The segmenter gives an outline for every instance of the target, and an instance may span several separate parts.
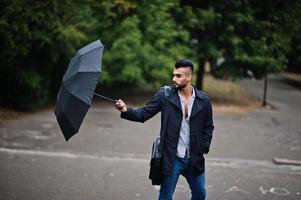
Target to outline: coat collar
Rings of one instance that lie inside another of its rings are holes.
[[[195,92],[195,97],[194,103],[192,109],[190,118],[191,118],[201,110],[203,106],[202,100],[205,98],[203,93],[196,89],[194,85],[193,87]],[[170,92],[170,96],[168,98],[169,101],[174,105],[182,112],[182,110],[180,100],[178,93],[178,90],[176,88],[172,87]]]

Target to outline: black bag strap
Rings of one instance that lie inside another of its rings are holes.
[[[164,138],[166,130],[168,115],[167,108],[166,110],[167,106],[167,98],[169,97],[171,88],[170,86],[164,86],[164,99],[163,108],[161,112],[164,112],[163,125],[162,123],[160,134],[160,142],[159,149],[158,149],[161,155],[162,155],[162,151],[164,142]]]

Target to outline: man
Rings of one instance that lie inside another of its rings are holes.
[[[192,85],[193,65],[189,60],[178,60],[175,64],[175,68],[173,72],[173,86],[170,90],[169,95],[165,97],[164,89],[158,90],[152,99],[144,107],[136,109],[127,107],[123,101],[119,99],[116,103],[116,108],[121,111],[121,117],[132,121],[143,122],[149,119],[161,111],[161,127],[164,117],[167,113],[166,127],[163,131],[164,137],[162,152],[162,174],[163,178],[160,190],[159,200],[171,200],[180,174],[183,175],[186,179],[190,187],[192,196],[191,200],[204,200],[206,195],[205,182],[205,161],[203,155],[208,153],[211,142],[213,130],[212,108],[209,97],[203,92],[198,90]]]

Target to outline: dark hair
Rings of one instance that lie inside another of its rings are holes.
[[[180,59],[176,61],[175,66],[176,69],[182,67],[189,67],[193,73],[193,69],[194,67],[191,61],[184,59]]]

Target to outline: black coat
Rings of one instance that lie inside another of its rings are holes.
[[[161,111],[161,136],[163,133],[164,135],[162,165],[162,173],[165,175],[170,175],[176,156],[178,142],[180,133],[182,118],[182,110],[177,88],[171,88],[169,96],[165,97],[164,88],[161,88],[145,106],[137,109],[129,108],[127,112],[121,113],[121,117],[133,121],[144,122],[152,117]],[[209,152],[214,126],[213,127],[212,108],[209,97],[204,93],[195,88],[195,98],[190,117],[190,161],[189,170],[193,175],[197,175],[205,171],[205,160],[202,154],[206,154]],[[165,123],[163,119],[166,112],[168,112],[166,126],[162,126]],[[162,127],[166,127],[166,129],[162,128]]]

